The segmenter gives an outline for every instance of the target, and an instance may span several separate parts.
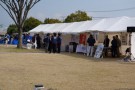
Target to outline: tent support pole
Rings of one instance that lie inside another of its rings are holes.
[[[132,57],[131,48],[131,40],[132,32],[130,32],[129,34],[130,44],[129,42],[130,52],[130,60],[132,60],[131,55]]]

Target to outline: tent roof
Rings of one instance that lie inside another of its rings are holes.
[[[110,32],[126,32],[128,26],[135,26],[135,18],[133,17],[128,17],[124,16],[122,17],[110,18],[106,18],[98,20],[84,21],[80,22],[64,23],[47,24],[42,24],[31,30],[30,32],[34,32],[38,33],[36,32],[52,33],[56,32],[67,33],[77,33],[86,32],[95,31]]]

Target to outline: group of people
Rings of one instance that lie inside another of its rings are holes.
[[[56,52],[59,53],[61,52],[61,46],[62,40],[61,35],[59,32],[58,35],[56,33],[52,34],[50,34],[48,33],[45,37],[43,41],[44,41],[45,51],[51,53],[51,52],[56,53]]]
[[[45,35],[44,40],[43,38],[43,42],[42,39],[39,34],[34,34],[32,37],[28,32],[27,34],[23,34],[23,43],[27,45],[28,47],[30,43],[31,44],[33,48],[38,49],[40,49],[42,47],[42,43],[44,47],[46,52],[52,53],[50,52],[56,53],[56,52],[60,53],[61,51],[61,43],[62,41],[60,32],[58,35],[56,33],[52,34],[49,34],[49,33]]]
[[[109,43],[112,43],[111,44],[111,49],[112,57],[117,57],[115,56],[120,57],[121,52],[120,54],[121,45],[121,41],[118,36],[119,35],[113,36],[113,38],[111,42],[110,42],[110,38],[109,40],[108,35],[106,35],[103,43],[104,44],[104,48],[105,56],[108,56]],[[88,39],[87,40],[87,56],[91,56],[92,58],[94,51],[94,46],[96,42],[96,41],[93,36],[94,35],[90,35]]]
[[[9,34],[5,34],[4,38],[4,42],[6,46],[7,48],[8,46],[8,42],[11,41],[11,38]]]
[[[35,49],[40,49],[41,47],[41,38],[39,34],[34,34],[34,36],[32,38],[32,43]]]
[[[15,44],[15,40],[19,39],[18,38],[18,36],[17,35],[13,35],[6,33],[2,38],[1,36],[2,44],[3,44],[7,45],[5,46],[8,47],[8,44]]]
[[[44,47],[46,52],[52,53],[50,52],[57,53],[55,52],[60,53],[61,51],[61,46],[62,40],[61,35],[60,33],[56,34],[57,33],[49,34],[50,33],[46,34],[43,40]],[[111,44],[111,51],[112,57],[120,57],[121,41],[118,36],[119,35],[113,36],[113,38],[111,42],[110,42],[110,38],[109,40],[108,35],[106,35],[103,43],[104,44],[104,48],[105,56],[108,56],[109,43],[112,43]],[[41,41],[42,43],[41,39],[42,40],[39,34],[35,34],[34,36],[30,36],[30,35],[28,32],[27,34],[23,34],[22,40],[23,38],[23,44],[27,44],[32,43],[32,46],[33,44],[34,48],[39,49],[41,48]],[[94,35],[90,35],[87,40],[87,56],[91,56],[92,58],[94,51],[94,46],[96,42],[96,41],[93,36]],[[7,45],[8,42],[10,38],[8,34],[6,34],[5,37],[5,44]]]
[[[23,45],[27,45],[26,46],[30,44],[32,45],[30,46],[32,46],[36,49],[40,49],[41,47],[41,38],[39,34],[35,34],[32,36],[31,37],[30,33],[26,33],[28,34],[23,34],[22,41],[23,39]]]
[[[120,57],[121,53],[120,54],[121,46],[121,41],[118,36],[118,35],[114,36],[113,37],[113,38],[111,42],[111,47],[112,57]],[[108,56],[108,51],[110,40],[108,37],[108,36],[107,34],[104,40],[105,54],[105,56]]]

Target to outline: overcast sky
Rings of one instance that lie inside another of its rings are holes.
[[[75,12],[79,10],[86,11],[88,14],[89,15],[93,17],[114,17],[127,16],[134,17],[135,15],[135,4],[135,0],[42,0],[32,8],[28,15],[28,17],[32,16],[42,21],[44,21],[45,18],[57,18],[62,20],[63,19],[68,15]],[[4,8],[0,7],[0,25],[1,23],[4,27],[8,27],[8,25],[14,23],[13,21],[3,9]],[[112,10],[117,10],[121,11],[109,12],[91,12],[94,11],[109,11]],[[123,10],[122,10],[119,9],[133,8],[131,7],[134,7],[133,9]],[[100,19],[98,18],[93,18],[96,19]]]

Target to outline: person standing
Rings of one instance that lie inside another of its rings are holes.
[[[10,38],[9,34],[5,34],[4,39],[6,47],[8,47],[9,38]]]
[[[36,35],[35,33],[34,36],[32,38],[32,43],[35,49],[37,48],[37,44]]]
[[[103,43],[104,44],[105,56],[108,56],[108,50],[110,39],[109,40],[108,35],[106,35]]]
[[[53,49],[53,53],[56,53],[57,41],[56,33],[54,33],[54,35],[52,39],[52,44],[53,46],[52,45]]]
[[[92,58],[94,48],[95,40],[91,34],[87,40],[88,45],[87,46],[87,56],[89,56],[89,53]]]
[[[10,44],[12,44],[13,39],[13,35],[10,35]]]
[[[31,37],[30,33],[27,33],[26,35],[26,39],[27,43],[31,43],[32,39],[32,35]]]
[[[111,41],[112,47],[111,45],[112,53],[112,57],[115,57],[117,54],[117,41],[115,36],[113,36],[113,40]]]
[[[117,57],[120,57],[120,53],[121,45],[121,41],[118,36],[119,35],[116,35],[117,45]]]
[[[26,45],[27,43],[27,39],[26,41],[27,37],[26,39],[26,34],[23,34],[22,37],[23,45]]]
[[[41,47],[41,38],[38,33],[36,37],[37,45],[37,49],[40,49]]]
[[[57,37],[57,52],[60,53],[61,51],[61,44],[62,40],[60,32]]]
[[[52,51],[52,44],[53,40],[52,42],[53,38],[53,35],[49,35],[49,43],[48,50],[50,54]]]
[[[49,44],[49,34],[50,36],[49,32],[44,38],[43,43],[44,41],[45,52],[49,51],[48,50]]]

